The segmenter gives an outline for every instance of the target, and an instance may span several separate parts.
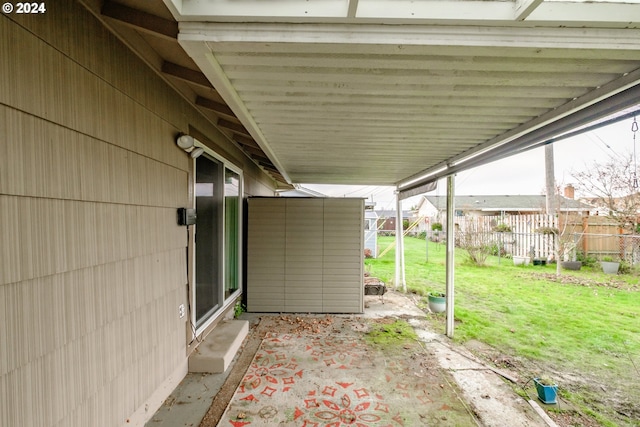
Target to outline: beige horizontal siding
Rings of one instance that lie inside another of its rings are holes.
[[[356,270],[352,268],[348,270],[341,270],[325,269],[323,272],[323,283],[330,286],[333,285],[342,285],[346,281],[350,282],[356,280],[360,280],[359,271],[353,271]]]
[[[3,267],[0,271],[0,284],[6,284],[136,257],[186,246],[186,233],[184,228],[177,226],[175,209],[78,201],[0,195],[0,217],[13,221],[2,221],[1,226],[4,244],[0,245],[0,258]]]
[[[97,427],[126,425],[127,418],[144,404],[172,374],[185,365],[188,324],[178,317],[178,305],[187,303],[187,228],[176,225],[176,208],[189,206],[191,158],[175,145],[175,136],[194,127],[232,156],[244,173],[246,194],[273,194],[274,183],[180,96],[169,87],[75,0],[57,0],[43,17],[4,15],[0,20],[0,157],[0,426]]]
[[[249,199],[249,211],[259,211],[261,215],[249,215],[248,232],[247,282],[251,284],[251,291],[247,293],[247,311],[278,312],[284,311],[285,286],[285,205],[268,198]]]
[[[5,342],[22,344],[3,347],[0,351],[0,376],[19,390],[23,390],[9,406],[9,425],[49,425],[28,422],[34,407],[45,409],[44,420],[59,419],[64,413],[82,405],[90,397],[105,393],[104,385],[109,385],[133,365],[144,370],[145,374],[136,385],[151,393],[165,370],[153,370],[154,366],[147,363],[151,353],[160,350],[167,355],[173,354],[173,358],[166,361],[165,369],[178,362],[174,349],[184,345],[184,336],[177,316],[168,316],[183,299],[183,287],[186,265],[183,249],[181,249],[7,285],[0,287],[5,310],[0,313],[1,322],[4,326]],[[126,394],[132,391],[124,390],[127,379],[121,378],[123,382],[121,392]],[[42,390],[52,391],[39,399]],[[102,425],[108,425],[107,419],[102,419]],[[143,273],[146,280],[140,280]]]
[[[363,254],[364,204],[363,200],[351,200],[344,202],[329,199],[325,202],[324,221],[325,225],[324,234],[325,243],[323,254],[323,275],[325,279],[323,290],[323,312],[358,312],[363,310]]]
[[[322,199],[293,199],[286,199],[286,228],[285,293],[285,311],[292,312],[322,312],[322,270],[323,222],[322,224],[324,204]]]
[[[175,134],[176,125],[183,119],[184,102],[159,81],[156,76],[118,42],[85,11],[72,15],[86,21],[81,29],[75,25],[69,25],[70,14],[80,6],[68,0],[61,0],[58,11],[48,11],[45,23],[37,19],[21,19],[20,15],[12,14],[25,28],[13,24],[7,19],[0,20],[0,52],[14,52],[10,60],[0,62],[0,75],[11,76],[0,80],[0,104],[11,105],[24,112],[109,143],[183,169],[188,168],[188,158],[176,155],[178,148],[170,144],[150,144],[149,141],[162,141],[170,134]],[[46,41],[32,35],[32,30],[41,35]],[[63,19],[67,21],[59,27],[54,26]]]
[[[24,113],[0,105],[0,116],[10,124],[9,134],[17,141],[24,141],[19,144],[0,144],[0,168],[2,175],[0,182],[0,193],[26,196],[156,206],[178,207],[187,204],[189,194],[184,191],[188,183],[188,173],[176,167],[78,133]]]

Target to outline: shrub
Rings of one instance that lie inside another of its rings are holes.
[[[370,259],[374,257],[373,256],[371,249],[367,248],[365,248],[364,251],[364,256],[366,259]]]
[[[467,251],[468,259],[472,264],[479,266],[485,266],[487,257],[490,255],[492,248],[492,242],[489,241],[489,235],[490,234],[475,230],[470,230],[459,233],[456,237],[456,244]],[[496,248],[496,254],[497,252],[497,246]]]
[[[582,262],[582,266],[585,267],[593,267],[597,265],[598,260],[593,256],[588,255],[583,252],[578,252],[576,256],[576,260]]]
[[[234,307],[234,318],[238,318],[242,313],[246,312],[246,307],[241,301],[237,301]]]
[[[496,256],[500,255],[501,257],[505,257],[507,254],[506,250],[503,246],[501,249],[497,243],[494,243],[490,245],[489,246],[488,250],[490,255]]]
[[[441,223],[437,222],[432,224],[431,225],[431,230],[434,231],[442,231],[443,229],[443,225]]]
[[[553,227],[541,227],[537,229],[534,231],[541,234],[550,235],[557,235],[559,234],[559,230],[557,228]]]
[[[493,231],[498,232],[511,232],[512,230],[512,229],[508,224],[500,223],[493,227]]]
[[[629,274],[632,272],[632,268],[630,264],[625,261],[620,261],[618,272],[620,274]]]

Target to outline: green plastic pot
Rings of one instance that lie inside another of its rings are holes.
[[[440,313],[446,311],[446,298],[445,294],[441,293],[428,293],[428,305],[431,312],[436,313]]]

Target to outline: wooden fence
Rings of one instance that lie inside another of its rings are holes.
[[[640,236],[626,235],[622,234],[619,226],[609,218],[597,216],[563,215],[556,217],[544,214],[532,214],[528,215],[511,215],[503,217],[493,216],[469,217],[455,217],[456,233],[479,233],[485,235],[484,240],[501,249],[503,253],[515,256],[528,256],[545,259],[554,257],[554,235],[548,232],[552,229],[558,230],[564,242],[575,243],[575,250],[599,258],[609,256],[630,259],[633,263],[640,262]],[[445,232],[434,233],[428,232],[429,237],[433,240],[446,239]],[[507,232],[497,232],[500,228],[512,230]]]

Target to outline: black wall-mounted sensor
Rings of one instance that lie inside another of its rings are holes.
[[[195,224],[197,219],[196,210],[194,209],[182,208],[177,209],[178,225],[185,226],[191,225]]]

